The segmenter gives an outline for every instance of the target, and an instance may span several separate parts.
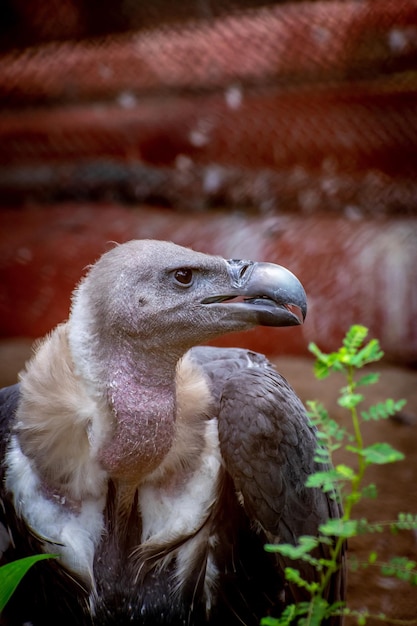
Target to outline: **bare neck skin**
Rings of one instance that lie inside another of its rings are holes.
[[[119,478],[136,481],[156,468],[169,451],[174,437],[175,425],[175,369],[179,356],[169,357],[149,352],[145,353],[130,341],[128,348],[121,346],[110,353],[105,369],[106,392],[108,401],[115,419],[114,430],[109,440],[104,443],[99,453],[99,459],[112,478]]]

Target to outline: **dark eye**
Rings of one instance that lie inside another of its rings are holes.
[[[187,268],[180,268],[174,272],[174,277],[176,281],[182,285],[189,285],[192,283],[193,279],[193,273],[191,269]]]

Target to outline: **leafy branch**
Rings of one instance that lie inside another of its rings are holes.
[[[395,521],[370,523],[365,519],[354,518],[354,509],[363,498],[375,499],[378,495],[375,484],[364,485],[365,474],[370,466],[393,463],[404,459],[404,455],[386,442],[365,445],[362,432],[362,423],[389,418],[402,409],[406,401],[389,399],[378,403],[365,410],[359,407],[365,399],[363,389],[378,382],[379,373],[357,373],[370,363],[378,362],[384,356],[377,339],[372,339],[365,344],[369,330],[363,326],[355,325],[349,329],[338,351],[327,354],[323,352],[313,343],[308,347],[315,357],[314,371],[317,379],[324,379],[336,372],[344,376],[346,383],[340,390],[338,404],[349,413],[351,428],[341,427],[320,402],[312,401],[307,403],[310,420],[318,429],[318,445],[315,458],[316,462],[323,464],[323,469],[309,476],[306,485],[313,488],[320,488],[331,497],[340,499],[343,506],[343,516],[339,519],[329,519],[319,527],[320,535],[316,537],[300,537],[297,545],[281,544],[266,545],[266,550],[278,553],[290,559],[307,562],[317,570],[317,580],[313,582],[304,580],[296,568],[285,568],[286,579],[310,593],[310,601],[288,606],[279,618],[265,618],[260,622],[264,626],[318,626],[331,616],[349,615],[355,618],[359,626],[365,626],[368,617],[403,626],[417,623],[417,621],[393,620],[382,614],[372,615],[365,611],[352,611],[341,602],[331,605],[325,598],[325,593],[332,577],[337,572],[347,539],[366,533],[381,532],[387,526],[393,534],[401,530],[417,530],[417,516],[402,512]],[[416,563],[404,557],[397,557],[386,563],[380,563],[376,552],[371,552],[366,563],[361,567],[378,566],[383,575],[396,577],[413,585],[417,585]],[[353,455],[352,465],[332,463],[333,453],[342,448]],[[315,557],[318,544],[326,544],[330,558],[324,559]]]

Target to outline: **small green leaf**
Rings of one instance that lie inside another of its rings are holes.
[[[315,454],[314,459],[315,462],[327,465],[329,465],[331,461],[331,457],[328,449],[323,447],[318,447]],[[318,439],[322,439],[320,438],[318,437]]]
[[[298,570],[294,568],[286,567],[284,571],[286,580],[291,583],[293,583],[302,588],[304,588],[312,594],[316,592],[319,587],[319,582],[308,582],[307,580],[303,579]]]
[[[361,448],[356,447],[358,446],[346,445],[345,447],[346,451],[353,452],[351,453],[357,454],[361,454]]]
[[[377,420],[382,419],[386,419],[394,415],[403,408],[406,403],[405,400],[394,401],[393,399],[388,399],[383,402],[378,403],[372,406],[366,411],[361,412],[361,415],[364,421]]]
[[[362,394],[348,393],[343,394],[338,400],[338,404],[344,408],[348,409],[352,409],[356,407],[360,403],[363,401],[364,397]]]
[[[316,358],[314,365],[314,370],[315,376],[319,379],[327,378],[331,371],[344,371],[343,360],[339,353],[333,352],[335,353],[325,354],[319,349],[315,343],[309,343],[309,350],[313,353]]]
[[[320,380],[326,378],[330,373],[330,371],[328,365],[321,360],[317,359],[314,365],[314,373],[316,377]]]
[[[323,622],[325,618],[329,616],[330,613],[329,608],[329,604],[326,599],[318,595],[313,597],[310,603],[309,612],[308,622],[309,626],[320,626]]]
[[[347,332],[342,342],[344,347],[351,353],[355,353],[363,343],[366,338],[368,334],[368,330],[365,326],[361,325],[352,325]]]
[[[314,364],[314,370],[315,376],[319,379],[325,378],[330,374],[329,369],[327,361],[327,357],[318,347],[314,342],[311,342],[308,347],[309,351],[317,358]]]
[[[301,558],[305,555],[309,553],[318,545],[319,541],[318,537],[308,536],[301,536],[298,540],[298,544],[294,545],[286,543],[280,544],[269,544],[265,545],[265,550],[268,552],[276,552],[291,559],[296,560]]]
[[[365,459],[368,464],[378,464],[378,465],[396,462],[404,459],[405,458],[404,454],[394,449],[390,444],[386,443],[375,443],[363,449],[360,453]]]
[[[324,534],[328,536],[333,536],[344,537],[346,538],[355,536],[357,533],[357,524],[356,520],[330,519],[324,524],[320,525],[319,530]]]
[[[4,565],[0,569],[0,612],[3,610],[21,580],[30,568],[38,561],[51,558],[57,558],[57,555],[42,554],[41,555],[29,556]]]
[[[417,530],[417,516],[410,513],[398,513],[398,521],[391,523],[391,529],[394,533],[399,530]]]
[[[380,377],[380,373],[370,373],[363,376],[356,382],[356,386],[368,386],[372,384],[374,384],[378,382]]]
[[[341,479],[350,480],[354,479],[356,475],[355,471],[349,466],[348,466],[344,464],[338,464],[335,469],[338,475]]]
[[[335,469],[331,469],[324,471],[316,472],[307,477],[306,484],[307,487],[318,488],[322,489],[326,493],[333,491],[340,479],[339,475]]]
[[[388,563],[384,564],[381,568],[381,573],[386,576],[393,576],[401,580],[414,584],[417,577],[417,572],[415,571],[416,563],[415,561],[410,560],[406,557],[393,557]]]
[[[378,340],[373,339],[360,350],[357,353],[352,360],[352,364],[357,368],[361,368],[365,365],[372,362],[378,361],[382,358],[384,354],[380,347]]]
[[[329,421],[329,415],[327,411],[322,404],[317,401],[308,401],[306,402],[308,409],[308,415],[310,419],[315,424]]]
[[[345,365],[351,365],[352,355],[352,354],[347,348],[343,347],[341,347],[337,353],[337,360]]]

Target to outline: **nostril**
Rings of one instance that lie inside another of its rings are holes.
[[[240,286],[247,280],[248,276],[248,272],[254,265],[253,261],[247,260],[236,259],[232,259],[227,261],[229,268],[229,272],[231,276],[232,282],[234,286]]]
[[[246,272],[250,266],[250,263],[245,263],[241,268],[239,274],[239,278],[242,279],[246,273]]]

